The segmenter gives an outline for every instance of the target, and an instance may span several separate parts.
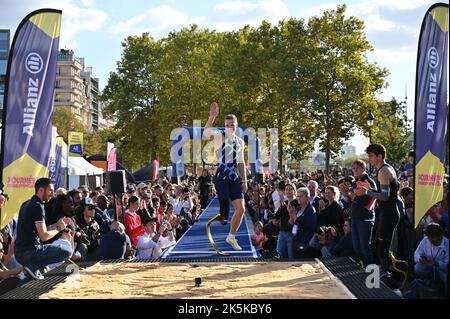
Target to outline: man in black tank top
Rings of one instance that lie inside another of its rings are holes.
[[[367,147],[366,152],[368,155],[369,163],[377,169],[377,174],[376,178],[377,190],[371,189],[370,185],[366,182],[357,182],[357,188],[355,192],[358,196],[367,195],[376,199],[378,204],[375,224],[377,225],[375,240],[376,253],[379,260],[382,271],[387,272],[390,265],[390,248],[395,229],[399,221],[400,215],[397,206],[397,200],[399,185],[394,168],[386,163],[385,158],[386,154],[386,150],[384,146],[380,144],[372,144]]]

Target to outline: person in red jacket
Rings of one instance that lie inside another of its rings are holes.
[[[132,242],[132,246],[136,249],[139,237],[143,235],[145,231],[142,225],[140,216],[136,213],[139,208],[139,198],[133,195],[128,200],[129,206],[125,213],[124,219],[125,223],[125,229],[126,233],[130,238]]]

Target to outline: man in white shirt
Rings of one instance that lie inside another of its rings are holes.
[[[425,230],[425,236],[420,243],[417,248],[414,255],[415,265],[415,273],[418,278],[433,280],[439,276],[443,283],[447,284],[447,276],[449,257],[449,245],[448,238],[443,237],[443,231],[440,225],[435,223],[430,223]]]
[[[145,233],[139,238],[137,246],[137,259],[147,259],[158,258],[162,255],[163,249],[164,249],[175,244],[175,240],[173,234],[170,224],[166,223],[161,224],[158,232],[156,232],[156,228],[157,218],[151,218],[143,222]],[[168,236],[162,236],[167,231]]]

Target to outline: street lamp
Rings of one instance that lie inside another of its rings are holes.
[[[367,119],[367,123],[369,127],[369,144],[372,144],[372,129],[373,122],[375,118],[375,117],[372,113],[370,109],[368,110]]]
[[[372,144],[372,128],[373,122],[375,118],[376,117],[372,114],[371,109],[368,110],[367,119],[367,123],[369,127],[369,144]],[[372,173],[372,167],[369,161],[369,173]]]

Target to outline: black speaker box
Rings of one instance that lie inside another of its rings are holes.
[[[105,173],[107,189],[107,193],[112,194],[122,194],[126,192],[126,175],[124,170],[118,170],[114,171],[109,171]]]

